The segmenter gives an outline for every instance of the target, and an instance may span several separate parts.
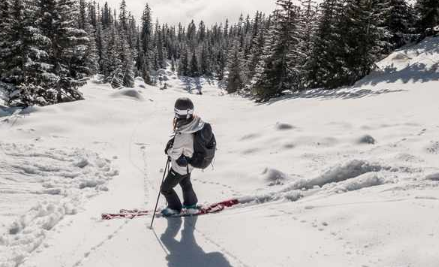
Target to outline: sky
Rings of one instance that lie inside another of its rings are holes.
[[[185,25],[189,23],[193,19],[196,21],[204,20],[206,24],[211,25],[217,22],[223,22],[227,17],[232,22],[236,22],[241,13],[253,15],[257,10],[269,13],[275,9],[275,0],[126,0],[129,11],[133,13],[139,20],[147,1],[152,9],[154,20],[158,18],[160,22],[175,25],[181,22]],[[121,0],[107,0],[108,4],[113,8],[119,8]],[[101,4],[107,1],[106,0],[96,0]]]

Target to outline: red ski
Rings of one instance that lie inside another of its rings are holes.
[[[153,212],[148,211],[136,210],[127,210],[123,209],[118,212],[120,213],[103,213],[101,216],[103,220],[109,220],[121,218],[129,219],[133,219],[137,217],[140,217],[145,216],[152,213]]]
[[[218,213],[226,208],[234,206],[240,203],[238,199],[233,199],[205,206],[200,206],[197,213],[188,213],[183,211],[179,214],[170,217],[180,217],[197,216],[215,213]],[[123,209],[118,213],[106,213],[102,214],[102,220],[109,220],[122,218],[129,219],[151,215],[154,211],[140,210],[129,210]],[[161,217],[160,210],[155,214]]]

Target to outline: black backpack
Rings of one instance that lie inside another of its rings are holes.
[[[194,153],[190,163],[194,168],[203,169],[207,168],[213,161],[215,156],[216,148],[217,143],[216,142],[215,136],[213,133],[211,125],[209,123],[205,123],[204,128],[194,134]]]

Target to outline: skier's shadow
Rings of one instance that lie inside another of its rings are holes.
[[[167,218],[168,225],[167,229],[162,235],[160,239],[169,252],[167,256],[168,267],[231,267],[231,265],[222,253],[216,252],[206,253],[196,242],[194,234],[196,224],[198,217],[184,217],[184,227],[181,231],[181,237],[180,241],[175,239],[181,228],[183,219],[181,218]]]

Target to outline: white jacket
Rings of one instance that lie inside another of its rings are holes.
[[[188,167],[181,167],[175,162],[183,155],[188,158],[192,158],[194,151],[194,134],[204,128],[204,123],[199,117],[195,117],[192,122],[177,129],[175,133],[175,137],[173,146],[167,152],[171,159],[171,163],[172,169],[176,172],[181,175],[186,175],[192,172],[193,168],[190,164]]]

